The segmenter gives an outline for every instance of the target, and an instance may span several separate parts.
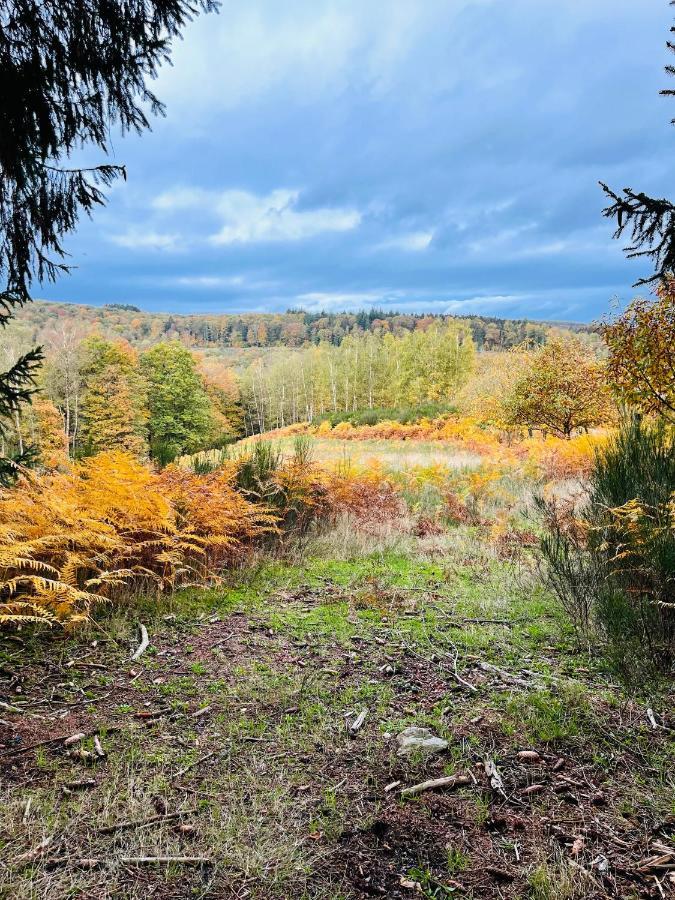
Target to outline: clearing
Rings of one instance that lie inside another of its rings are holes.
[[[553,601],[539,588],[529,550],[516,543],[490,544],[476,526],[417,536],[406,526],[362,533],[347,521],[282,558],[262,558],[212,590],[187,590],[162,603],[139,600],[73,637],[45,639],[2,636],[0,755],[2,762],[0,896],[11,898],[414,898],[635,898],[673,895],[675,750],[665,697],[648,712],[646,702],[628,697],[599,663],[582,651]],[[408,726],[425,727],[449,744],[441,754],[399,757],[396,736]],[[460,776],[457,784],[404,797],[401,789],[443,776]],[[135,662],[139,621],[148,628],[151,647]]]

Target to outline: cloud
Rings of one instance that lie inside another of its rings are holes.
[[[243,190],[206,191],[202,189],[179,187],[161,193],[152,200],[152,208],[163,213],[173,213],[191,210],[201,211],[216,218],[221,224],[219,229],[208,237],[210,244],[216,245],[302,241],[325,233],[351,231],[359,226],[362,214],[353,208],[330,207],[304,208],[300,206],[301,192],[296,189],[276,189],[267,194],[259,195]]]
[[[131,226],[123,233],[109,235],[110,241],[118,246],[131,249],[144,250],[148,249],[155,250],[174,251],[180,247],[180,238],[178,234],[172,233],[163,233]]]
[[[157,119],[152,132],[115,141],[114,159],[127,165],[129,180],[116,186],[106,210],[96,212],[92,224],[83,219],[69,247],[77,267],[69,278],[44,288],[46,296],[100,302],[131,298],[138,304],[181,311],[286,308],[301,302],[334,309],[372,305],[421,311],[448,309],[592,320],[603,312],[613,294],[629,300],[632,283],[648,272],[649,260],[626,261],[603,213],[598,179],[668,197],[675,180],[675,134],[668,123],[673,111],[659,95],[669,54],[664,47],[672,15],[666,3],[611,0],[542,2],[538,0],[292,0],[250,0],[245,4],[225,4],[220,15],[198,16],[175,46],[174,61],[152,86],[167,106],[167,118]]]
[[[226,287],[237,288],[244,286],[245,282],[245,278],[241,276],[210,276],[202,275],[200,276],[181,276],[170,280],[169,284],[176,285],[188,288],[208,288],[217,289]]]
[[[346,208],[330,208],[302,209],[297,207],[301,192],[296,190],[278,189],[265,196],[257,196],[245,191],[225,191],[219,197],[216,206],[217,212],[223,223],[219,231],[209,239],[215,245],[277,241],[300,241],[328,232],[343,232],[352,230],[360,225],[361,215],[357,210]]]
[[[434,231],[415,231],[391,238],[385,240],[376,245],[375,249],[380,250],[385,250],[396,249],[411,252],[417,252],[425,250],[429,247],[433,239],[434,235]]]

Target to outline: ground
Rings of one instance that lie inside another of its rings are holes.
[[[486,542],[480,528],[459,527],[437,534],[359,532],[346,521],[333,532],[271,559],[262,555],[209,590],[191,589],[163,601],[142,598],[99,617],[98,624],[72,635],[8,635],[0,641],[0,762],[0,897],[23,898],[499,898],[539,900],[664,897],[675,893],[675,755],[672,711],[667,695],[631,696],[574,635],[554,601],[540,587],[529,549]],[[449,742],[446,752],[400,758],[396,736],[408,725],[425,727]],[[467,783],[405,798],[400,790],[423,781],[449,775],[466,776]],[[147,626],[151,646],[134,662],[139,622]],[[490,784],[485,765],[495,763],[499,777]],[[179,857],[183,860],[148,861],[147,857]],[[350,728],[364,710],[362,728]]]

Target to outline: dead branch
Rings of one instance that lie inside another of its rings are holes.
[[[408,797],[417,795],[430,790],[443,789],[450,789],[471,784],[471,780],[468,776],[462,775],[456,775],[426,781],[403,789],[400,792],[402,797]]]
[[[98,834],[111,834],[120,831],[124,831],[170,821],[197,813],[199,811],[198,807],[167,814],[160,814],[140,820],[129,820],[102,827],[96,830]]]
[[[142,622],[139,626],[141,637],[141,641],[137,649],[134,653],[131,658],[132,661],[137,661],[147,649],[149,645],[149,638],[146,626]]]

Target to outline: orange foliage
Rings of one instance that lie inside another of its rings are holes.
[[[94,604],[116,598],[136,586],[148,585],[162,591],[195,576],[203,576],[223,560],[273,526],[273,516],[244,499],[232,486],[232,473],[225,470],[202,477],[171,469],[159,476],[124,452],[110,452],[85,460],[66,474],[51,474],[23,479],[15,489],[0,491],[0,624],[36,620],[73,624],[85,618]]]

